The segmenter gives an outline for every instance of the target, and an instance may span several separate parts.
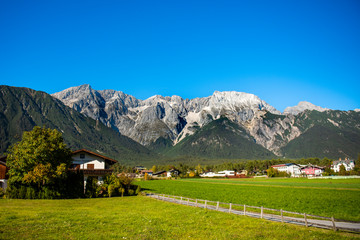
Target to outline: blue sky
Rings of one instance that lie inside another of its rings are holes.
[[[27,87],[51,93],[57,92],[69,87],[88,83],[95,89],[115,89],[142,99],[158,94],[167,96],[176,95],[186,98],[205,97],[216,91],[237,91],[253,93],[282,112],[286,106],[293,106],[304,100],[323,107],[344,110],[360,108],[360,1],[356,0],[266,1],[210,1],[155,1],[126,0],[108,1],[56,1],[0,0],[0,84]]]

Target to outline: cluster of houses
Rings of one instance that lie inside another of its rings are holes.
[[[112,173],[110,166],[118,161],[90,151],[85,149],[81,149],[73,152],[72,158],[73,160],[70,170],[73,171],[82,171],[84,175],[84,184],[85,186],[88,176],[98,177],[99,184],[103,181],[104,176]],[[282,164],[271,166],[281,172],[285,172],[293,177],[308,176],[321,176],[324,171],[323,167],[312,165],[301,165],[293,163],[289,163],[285,164]],[[175,169],[164,171],[154,172],[141,166],[136,167],[138,174],[134,175],[134,177],[143,177],[146,175],[156,178],[163,177],[175,177],[179,175],[180,171]],[[233,170],[226,170],[215,173],[216,172],[208,172],[200,174],[201,177],[244,177],[247,175],[247,171],[237,172]],[[8,169],[6,165],[6,157],[0,157],[0,188],[6,189],[7,185],[8,174],[7,173]],[[345,159],[343,160],[339,159],[338,161],[334,161],[331,168],[334,172],[340,172],[340,166],[343,165],[346,171],[352,170],[355,166],[354,160]]]
[[[137,166],[135,167],[138,173],[134,177],[140,178],[145,177],[145,175],[149,176],[153,178],[159,178],[166,177],[164,178],[173,177],[177,177],[182,172],[178,171],[180,170],[172,169],[168,171],[162,171],[154,172],[151,170],[147,170],[145,167],[141,166]]]
[[[284,164],[281,164],[270,166],[280,172],[285,172],[292,177],[298,177],[302,176],[311,177],[315,177],[322,176],[324,169],[326,168],[310,164],[306,165],[302,165],[293,163],[288,163]],[[207,172],[199,175],[202,177],[240,177],[248,174],[244,172],[236,172],[232,170],[225,170],[218,172]],[[352,170],[355,166],[354,160],[344,159],[346,160],[339,159],[338,161],[334,161],[330,168],[336,173],[340,171],[340,166],[343,165],[346,171]]]
[[[320,167],[315,165],[307,164],[309,165],[301,165],[292,163],[288,163],[286,164],[282,164],[271,166],[275,169],[276,169],[281,172],[285,172],[291,175],[291,177],[307,176],[314,177],[321,176],[324,171],[324,167]],[[350,171],[350,170],[354,169],[355,165],[354,161],[347,158],[343,160],[341,158],[337,161],[333,161],[331,168],[335,173],[340,171],[340,167],[343,165],[346,171]]]

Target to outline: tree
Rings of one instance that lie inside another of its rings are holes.
[[[71,163],[71,150],[66,145],[63,140],[61,133],[55,130],[35,126],[33,130],[28,132],[24,132],[21,141],[12,145],[8,151],[7,160],[7,164],[9,168],[9,181],[10,191],[15,189],[21,185],[27,187],[36,185],[38,191],[40,191],[51,188],[55,195],[59,196],[63,184],[58,184],[59,180],[63,180],[66,179],[66,173]]]
[[[158,170],[157,166],[155,165],[153,165],[152,169],[153,173],[156,173]]]
[[[271,167],[267,170],[267,176],[270,177],[276,177],[278,174],[278,170]]]
[[[345,167],[342,163],[342,165],[340,165],[339,171],[339,175],[342,176],[348,175],[347,174],[347,172]]]

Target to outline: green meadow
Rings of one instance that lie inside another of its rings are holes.
[[[0,239],[351,239],[360,238],[357,234],[333,231],[279,223],[258,219],[185,206],[161,201],[141,196],[125,197],[87,199],[59,200],[28,200],[0,199]],[[165,182],[177,182],[175,181],[161,181]]]
[[[215,201],[240,204],[277,209],[281,209],[289,211],[311,214],[322,216],[355,221],[360,221],[360,179],[296,179],[292,178],[274,179],[202,179],[197,178],[193,179],[165,180],[140,181],[136,182],[146,191],[187,197]]]

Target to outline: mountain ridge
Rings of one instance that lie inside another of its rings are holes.
[[[317,123],[317,115],[311,114],[312,111],[322,113],[320,117],[340,129],[341,125],[332,114],[333,110],[322,108],[307,102],[300,102],[297,106],[288,108],[288,113],[283,114],[253,94],[232,91],[222,92],[216,91],[210,96],[202,98],[184,99],[179,96],[164,97],[160,95],[156,95],[144,100],[137,99],[120,91],[108,90],[93,90],[89,84],[77,87],[67,89],[53,95],[69,106],[88,116],[100,121],[112,128],[140,143],[156,151],[162,152],[166,148],[179,144],[187,137],[195,134],[208,124],[223,117],[243,128],[254,140],[257,144],[279,156],[289,156],[284,149],[292,141],[300,136]],[[88,94],[80,93],[70,93],[78,88],[88,89]],[[358,118],[355,111],[347,111],[351,113],[343,118]],[[351,130],[358,136],[359,127],[355,125]],[[304,115],[310,116],[311,125],[305,125],[307,121]],[[356,150],[352,150],[348,155],[354,155]],[[336,134],[343,134],[340,130]]]
[[[44,92],[34,90],[27,88],[23,88],[0,85],[0,138],[1,142],[0,149],[0,153],[5,153],[8,147],[12,144],[20,140],[23,132],[32,130],[34,126],[41,126],[56,129],[63,133],[63,137],[68,146],[74,150],[84,148],[100,153],[118,160],[124,163],[135,162],[142,158],[144,161],[158,158],[157,155],[152,153],[146,148],[129,138],[103,125],[100,121],[94,120],[66,106],[59,100]]]

